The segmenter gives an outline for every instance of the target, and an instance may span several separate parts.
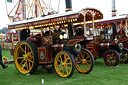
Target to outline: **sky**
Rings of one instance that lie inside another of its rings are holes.
[[[82,9],[82,8],[91,7],[95,8],[99,10],[103,13],[104,18],[111,17],[112,5],[112,0],[72,0],[72,7],[73,11],[78,11]],[[0,7],[1,5],[0,10],[0,29],[4,28],[2,27],[7,27],[9,23],[11,23],[7,16],[7,13],[5,4],[5,0],[0,0]],[[128,14],[128,4],[127,6],[128,0],[114,0],[116,1],[116,5],[117,15],[126,14]],[[65,0],[60,0],[59,11],[59,13],[61,13],[65,12],[66,7],[65,6]],[[53,9],[54,8],[57,12],[58,9],[58,6],[59,0],[51,0],[51,5]],[[17,1],[18,0],[14,0],[14,3],[7,3],[8,14],[10,11],[14,6],[14,5]],[[44,2],[49,3],[50,1],[50,0],[43,0]]]

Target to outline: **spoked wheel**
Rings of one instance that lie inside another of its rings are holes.
[[[122,51],[122,52],[120,56],[120,63],[128,63],[128,49],[124,48]]]
[[[30,41],[22,41],[18,43],[15,49],[14,54],[14,59],[15,65],[18,71],[21,73],[25,74],[30,73],[34,73],[37,69],[38,65],[37,52],[36,46]]]
[[[104,54],[104,61],[106,65],[110,66],[114,66],[118,65],[120,61],[120,57],[118,52],[114,50],[107,50]]]
[[[75,68],[75,62],[73,57],[69,52],[65,51],[60,51],[56,56],[54,61],[54,65],[56,73],[61,77],[71,77],[73,75]]]
[[[85,73],[86,74],[91,72],[94,66],[94,58],[92,54],[90,53],[91,52],[86,49],[82,49],[80,53],[80,57],[76,57],[75,59],[76,63],[76,65],[75,65],[78,72],[83,73]]]

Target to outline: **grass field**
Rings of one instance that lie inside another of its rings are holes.
[[[63,78],[59,77],[56,73],[47,73],[44,69],[38,68],[38,70],[34,73],[36,74],[28,75],[29,76],[20,73],[17,71],[14,65],[15,64],[9,64],[7,69],[5,69],[3,70],[0,66],[0,85],[41,85],[41,80],[44,79],[44,85],[128,85],[128,64],[120,64],[117,66],[116,67],[108,66],[105,65],[102,58],[100,58],[96,60],[95,65],[93,71],[89,74],[81,74],[76,71],[76,70],[71,78]],[[9,50],[3,50],[3,56],[8,56],[10,60],[13,57],[9,55]]]

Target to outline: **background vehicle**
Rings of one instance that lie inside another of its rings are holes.
[[[119,16],[117,17],[113,17],[106,19],[99,20],[95,21],[95,26],[93,27],[92,28],[91,23],[89,23],[87,24],[88,30],[87,29],[88,36],[93,36],[94,38],[95,39],[91,41],[87,44],[86,44],[85,48],[89,50],[90,50],[90,51],[93,55],[95,59],[99,57],[104,57],[104,61],[107,65],[111,66],[115,66],[118,65],[119,62],[124,63],[126,63],[128,59],[128,55],[127,46],[128,46],[127,41],[128,41],[127,32],[126,30],[128,30],[127,27],[127,16]]]

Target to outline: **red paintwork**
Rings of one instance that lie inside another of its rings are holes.
[[[47,57],[48,63],[52,63],[53,61],[52,49],[53,51],[52,46],[53,45],[49,45],[47,46],[46,47],[47,53]]]
[[[83,41],[85,39],[71,39],[73,40],[69,40],[68,44],[65,46],[73,46],[75,43]]]
[[[88,49],[93,55],[95,58],[95,52],[94,45],[92,44],[88,44],[86,45],[86,49]]]
[[[109,43],[100,43],[99,46],[100,50],[108,50],[109,48]]]
[[[38,60],[40,64],[43,63],[47,63],[47,52],[46,54],[47,50],[46,52],[46,47],[39,47],[38,50]],[[43,52],[44,54],[44,59],[41,59],[40,57],[40,53]]]

